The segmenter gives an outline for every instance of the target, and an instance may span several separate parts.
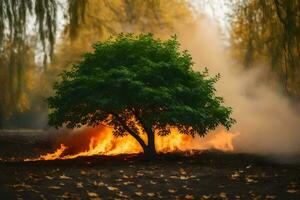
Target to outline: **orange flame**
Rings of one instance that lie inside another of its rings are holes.
[[[48,153],[45,155],[41,155],[39,159],[40,160],[54,160],[60,157],[67,148],[64,144],[61,144],[60,147],[61,148],[59,148],[53,153]]]
[[[116,137],[112,134],[113,129],[100,126],[95,128],[86,128],[77,129],[66,137],[62,139],[60,147],[55,150],[55,152],[42,155],[38,158],[24,160],[27,161],[46,160],[65,159],[73,159],[82,156],[105,155],[131,154],[135,154],[143,152],[143,150],[137,141],[132,137],[130,135],[122,137]],[[163,153],[179,151],[188,151],[210,149],[216,149],[224,151],[233,151],[234,149],[232,142],[233,139],[237,134],[227,132],[223,130],[211,133],[204,138],[200,138],[199,136],[193,137],[187,135],[179,134],[176,129],[172,129],[170,134],[166,136],[156,136],[155,144],[156,146],[156,150]],[[146,141],[144,135],[140,136]]]

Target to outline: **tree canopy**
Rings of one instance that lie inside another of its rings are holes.
[[[180,133],[192,135],[198,134],[203,136],[209,131],[220,125],[230,128],[234,121],[230,116],[231,108],[222,105],[223,99],[215,95],[214,83],[218,80],[218,76],[209,79],[207,69],[202,72],[196,72],[192,70],[192,58],[187,51],[181,52],[176,37],[163,41],[156,39],[150,34],[133,35],[129,34],[121,34],[102,42],[93,44],[94,52],[86,53],[82,61],[74,65],[72,69],[61,73],[62,80],[54,85],[55,95],[48,99],[49,105],[52,111],[49,116],[49,124],[58,127],[64,125],[70,128],[79,127],[85,125],[95,126],[99,124],[103,124],[114,127],[114,136],[132,135],[140,144],[146,153],[155,153],[154,140],[154,134],[165,135],[170,134],[170,128],[177,127]],[[148,145],[143,141],[139,134],[147,133]]]

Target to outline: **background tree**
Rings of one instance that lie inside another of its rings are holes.
[[[95,126],[99,124],[103,124],[114,127],[114,136],[123,136],[129,134],[135,138],[143,148],[145,154],[149,156],[155,155],[155,134],[162,135],[168,135],[172,127],[177,128],[183,134],[204,136],[209,131],[220,125],[230,128],[234,121],[230,116],[231,108],[222,106],[223,98],[215,96],[214,84],[219,77],[208,78],[207,70],[203,72],[193,72],[192,67],[193,63],[191,57],[187,51],[180,52],[178,43],[175,37],[166,41],[154,39],[152,35],[140,35],[122,34],[103,42],[99,42],[93,45],[94,52],[85,54],[83,60],[62,74],[62,81],[55,84],[55,95],[47,100],[52,111],[49,116],[49,124],[57,126],[65,125],[70,128],[86,125]],[[143,141],[139,134],[147,134],[147,142]]]
[[[231,37],[232,49],[236,57],[240,59],[244,64],[245,68],[249,68],[253,67],[259,63],[271,67],[270,69],[279,79],[281,84],[287,93],[300,97],[300,40],[300,0],[251,0],[247,1],[239,0],[232,0],[234,10],[231,16]]]
[[[50,0],[42,0],[38,1],[30,0],[6,0],[0,2],[0,82],[3,83],[0,87],[0,128],[5,120],[5,123],[9,117],[14,118],[22,113],[38,111],[42,105],[45,105],[40,98],[42,96],[36,94],[35,81],[39,81],[37,77],[46,71],[46,67],[51,61],[53,57],[57,30],[57,11],[60,7],[58,1]],[[74,0],[70,0],[66,3],[70,5],[69,13],[77,11],[79,7],[71,6]],[[38,57],[41,63],[36,62]],[[26,117],[24,119],[15,121],[25,121]],[[32,109],[31,104],[35,105]]]

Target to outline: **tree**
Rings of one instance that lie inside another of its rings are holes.
[[[293,96],[300,96],[300,70],[299,66],[300,56],[300,22],[299,24],[300,14],[299,10],[300,6],[300,0],[267,0],[263,1],[259,0],[251,0],[247,1],[241,0],[232,0],[234,7],[232,15],[230,16],[232,24],[231,32],[232,44],[232,48],[236,57],[241,59],[246,68],[255,67],[259,62],[263,66],[270,66],[270,68],[279,79],[283,87],[287,93]]]
[[[202,72],[196,72],[192,70],[193,61],[188,51],[179,52],[179,44],[176,37],[163,41],[156,39],[150,34],[144,35],[121,34],[102,42],[93,44],[94,52],[85,54],[82,61],[74,65],[72,69],[61,74],[62,80],[54,85],[55,95],[47,99],[52,111],[49,115],[49,124],[58,127],[64,125],[70,128],[79,127],[84,125],[95,126],[101,124],[113,127],[115,136],[124,136],[129,134],[137,140],[143,149],[145,154],[150,157],[156,155],[155,144],[155,134],[163,136],[169,134],[171,128],[176,127],[183,134],[204,136],[209,131],[220,125],[230,128],[234,121],[230,116],[231,108],[222,106],[223,99],[215,95],[214,83],[218,80],[219,76],[209,78],[206,69]],[[147,135],[147,143],[140,137],[142,133]]]

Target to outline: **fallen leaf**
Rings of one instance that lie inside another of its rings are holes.
[[[151,197],[152,197],[156,195],[153,193],[147,193],[148,196]]]
[[[185,197],[185,199],[194,199],[194,195],[190,194],[187,194]]]
[[[102,182],[97,183],[95,180],[94,183],[95,186],[99,186],[100,188],[100,186],[104,186],[106,185]]]
[[[124,198],[128,198],[128,196],[122,193],[124,192],[120,191],[121,192],[117,193],[117,195]]]
[[[19,187],[27,189],[31,189],[33,187],[29,185],[24,183],[20,183],[22,184],[15,184],[11,186],[15,187]]]
[[[134,193],[138,196],[142,196],[142,192],[136,192]]]
[[[175,193],[177,191],[173,189],[169,189],[168,192],[171,193]]]
[[[50,186],[47,188],[52,189],[61,189],[61,187],[57,186]]]
[[[115,191],[119,189],[118,188],[110,186],[106,187],[111,191]]]
[[[80,172],[81,175],[86,175],[88,173],[86,171],[82,170]]]
[[[77,182],[76,187],[79,188],[83,188],[83,183],[81,182]]]
[[[51,180],[54,178],[50,176],[45,176],[46,179]]]
[[[296,193],[298,191],[294,189],[288,189],[287,192],[290,193]]]
[[[71,179],[71,178],[67,176],[64,174],[59,177],[61,179]]]
[[[227,197],[226,193],[222,192],[218,195],[222,198],[226,198]]]
[[[127,182],[123,182],[124,186],[125,185],[133,184],[135,182],[128,181]]]
[[[249,177],[244,177],[246,178],[246,182],[249,183],[253,183],[258,182],[253,179]]]
[[[89,192],[87,191],[88,196],[91,197],[98,197],[98,194],[97,194],[93,192]]]
[[[236,179],[239,177],[240,177],[239,171],[238,173],[237,171],[235,172],[231,175],[231,179],[235,180]]]
[[[212,196],[210,195],[202,195],[202,198],[204,199],[208,199]]]
[[[182,180],[186,180],[190,178],[187,176],[180,176],[181,181]]]

